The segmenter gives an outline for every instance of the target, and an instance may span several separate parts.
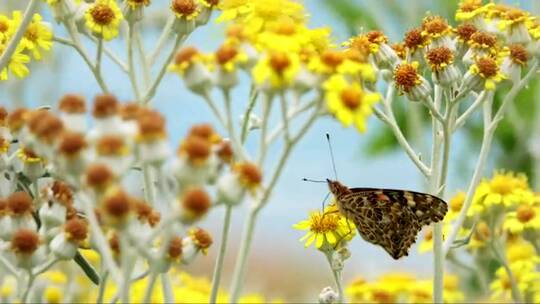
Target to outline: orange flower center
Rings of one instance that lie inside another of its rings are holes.
[[[192,0],[173,0],[172,5],[172,7],[173,11],[179,14],[184,16],[188,16],[196,12],[197,7],[196,3]]]
[[[291,64],[291,62],[288,56],[284,53],[275,53],[271,55],[269,63],[273,70],[280,74],[284,72]]]
[[[98,4],[91,8],[90,13],[92,17],[93,20],[98,24],[103,26],[104,25],[109,25],[115,17],[115,14],[111,7],[105,4]]]
[[[478,31],[473,34],[470,37],[472,41],[482,46],[489,47],[493,47],[495,46],[497,42],[497,38],[493,35],[489,33],[480,31]]]
[[[422,25],[425,31],[430,34],[438,34],[442,33],[447,30],[449,26],[446,20],[443,18],[439,16],[431,16],[427,18],[426,19]]]
[[[522,205],[518,207],[517,212],[517,219],[522,223],[526,223],[531,221],[531,220],[535,218],[536,214],[534,209],[530,206],[524,205]]]
[[[455,31],[458,37],[462,40],[466,42],[470,40],[472,35],[478,31],[476,27],[472,24],[468,23],[464,23],[466,24],[459,25],[456,29]]]
[[[479,58],[476,62],[477,68],[478,66],[479,71],[485,78],[489,78],[493,77],[498,74],[499,69],[498,65],[494,59],[487,57],[483,57],[485,58]],[[499,189],[503,189],[503,192],[506,193],[510,192],[511,188],[506,184],[501,184]]]
[[[529,55],[527,50],[521,45],[517,44],[512,44],[514,45],[509,46],[510,53],[510,57],[512,61],[521,65],[522,65],[526,64],[529,58]]]
[[[443,46],[441,47],[434,48],[430,50],[429,50],[426,56],[429,63],[432,67],[439,67],[442,65],[446,64],[450,64],[453,60],[453,54],[451,50],[448,48]]]
[[[341,100],[346,107],[351,110],[354,110],[360,106],[362,97],[362,93],[358,88],[350,87],[343,90],[342,89],[341,96]]]
[[[408,93],[413,88],[418,85],[418,80],[419,82],[420,77],[415,68],[412,64],[401,64],[396,67],[394,74],[394,81],[396,82],[397,86],[401,87],[404,92]]]

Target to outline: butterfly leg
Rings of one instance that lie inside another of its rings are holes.
[[[350,227],[350,223],[348,219],[346,220],[348,229],[347,233],[340,238],[336,243],[335,248],[334,246],[334,250],[338,248],[337,247],[341,242],[341,241],[347,237],[351,234],[352,234],[353,231],[351,225]]]

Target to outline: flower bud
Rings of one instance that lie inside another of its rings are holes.
[[[330,287],[325,287],[321,292],[319,295],[319,303],[326,304],[336,303],[339,297],[339,295]]]

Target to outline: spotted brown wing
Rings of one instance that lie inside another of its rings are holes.
[[[427,194],[409,191],[386,189],[362,188],[351,188],[352,193],[342,196],[338,202],[345,216],[354,222],[358,229],[360,235],[367,241],[382,247],[395,259],[408,255],[408,250],[415,241],[418,233],[424,225],[428,225],[433,222],[437,222],[443,219],[447,211],[447,204],[440,198]]]

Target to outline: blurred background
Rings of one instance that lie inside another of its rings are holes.
[[[345,129],[329,117],[319,120],[298,146],[292,155],[269,205],[261,212],[249,264],[246,292],[257,292],[272,297],[290,300],[314,299],[322,288],[332,284],[331,273],[323,255],[312,248],[305,249],[298,239],[304,234],[292,228],[293,224],[307,217],[309,211],[319,208],[327,190],[325,185],[301,182],[302,177],[319,179],[333,176],[328,150],[324,136],[326,132],[331,133],[339,178],[342,182],[352,187],[382,187],[423,191],[424,184],[416,169],[397,145],[388,129],[372,116],[366,134],[360,135],[353,129]],[[458,0],[304,0],[313,27],[327,26],[332,29],[335,43],[339,44],[362,30],[383,29],[392,41],[400,40],[406,30],[419,25],[423,16],[429,12],[441,15],[452,21]],[[31,66],[31,75],[23,81],[12,80],[0,83],[0,103],[10,108],[21,106],[53,105],[65,93],[83,94],[89,101],[100,91],[91,73],[77,54],[63,45],[55,44],[53,50],[45,60]],[[527,173],[536,191],[540,191],[540,106],[537,97],[540,93],[540,84],[536,80],[517,99],[497,133],[497,138],[485,175],[489,176],[494,168],[506,169]],[[166,116],[172,146],[176,147],[180,139],[193,123],[212,122],[211,113],[202,101],[186,90],[177,75],[167,74],[154,99],[154,106]],[[352,257],[347,263],[344,276],[346,283],[359,275],[370,280],[387,271],[404,271],[416,273],[419,278],[430,278],[432,266],[430,254],[420,255],[414,247],[409,257],[394,262],[381,248],[369,245],[357,237],[351,244]],[[482,121],[476,119],[457,134],[452,153],[447,199],[459,189],[465,189],[470,178],[479,148]],[[407,105],[407,111],[398,111],[398,117],[409,138],[424,155],[429,155],[429,131],[425,112],[413,105]],[[169,1],[154,0],[147,12],[143,37],[147,49],[153,46],[165,21]],[[208,25],[197,30],[185,44],[207,51],[214,51],[222,40],[224,27],[211,21]],[[233,213],[232,237],[226,258],[225,274],[222,287],[228,286],[246,211],[245,206],[239,206]],[[105,61],[103,67],[105,77],[112,92],[123,101],[133,98],[129,80],[110,61]],[[210,278],[217,249],[216,245],[206,258],[200,258],[185,271]],[[216,208],[201,225],[212,232],[218,244],[223,213],[222,208]],[[234,98],[239,100],[237,114],[241,112],[248,95],[248,81],[234,91]],[[1,0],[0,12],[5,14],[14,9],[22,9],[24,0]],[[540,1],[529,0],[507,2],[535,12],[540,12]],[[115,40],[108,45],[125,59],[125,49],[122,41]],[[54,24],[56,36],[65,37],[65,32]],[[54,23],[50,14],[42,4],[42,14]],[[405,102],[397,102],[397,106],[404,108]]]

